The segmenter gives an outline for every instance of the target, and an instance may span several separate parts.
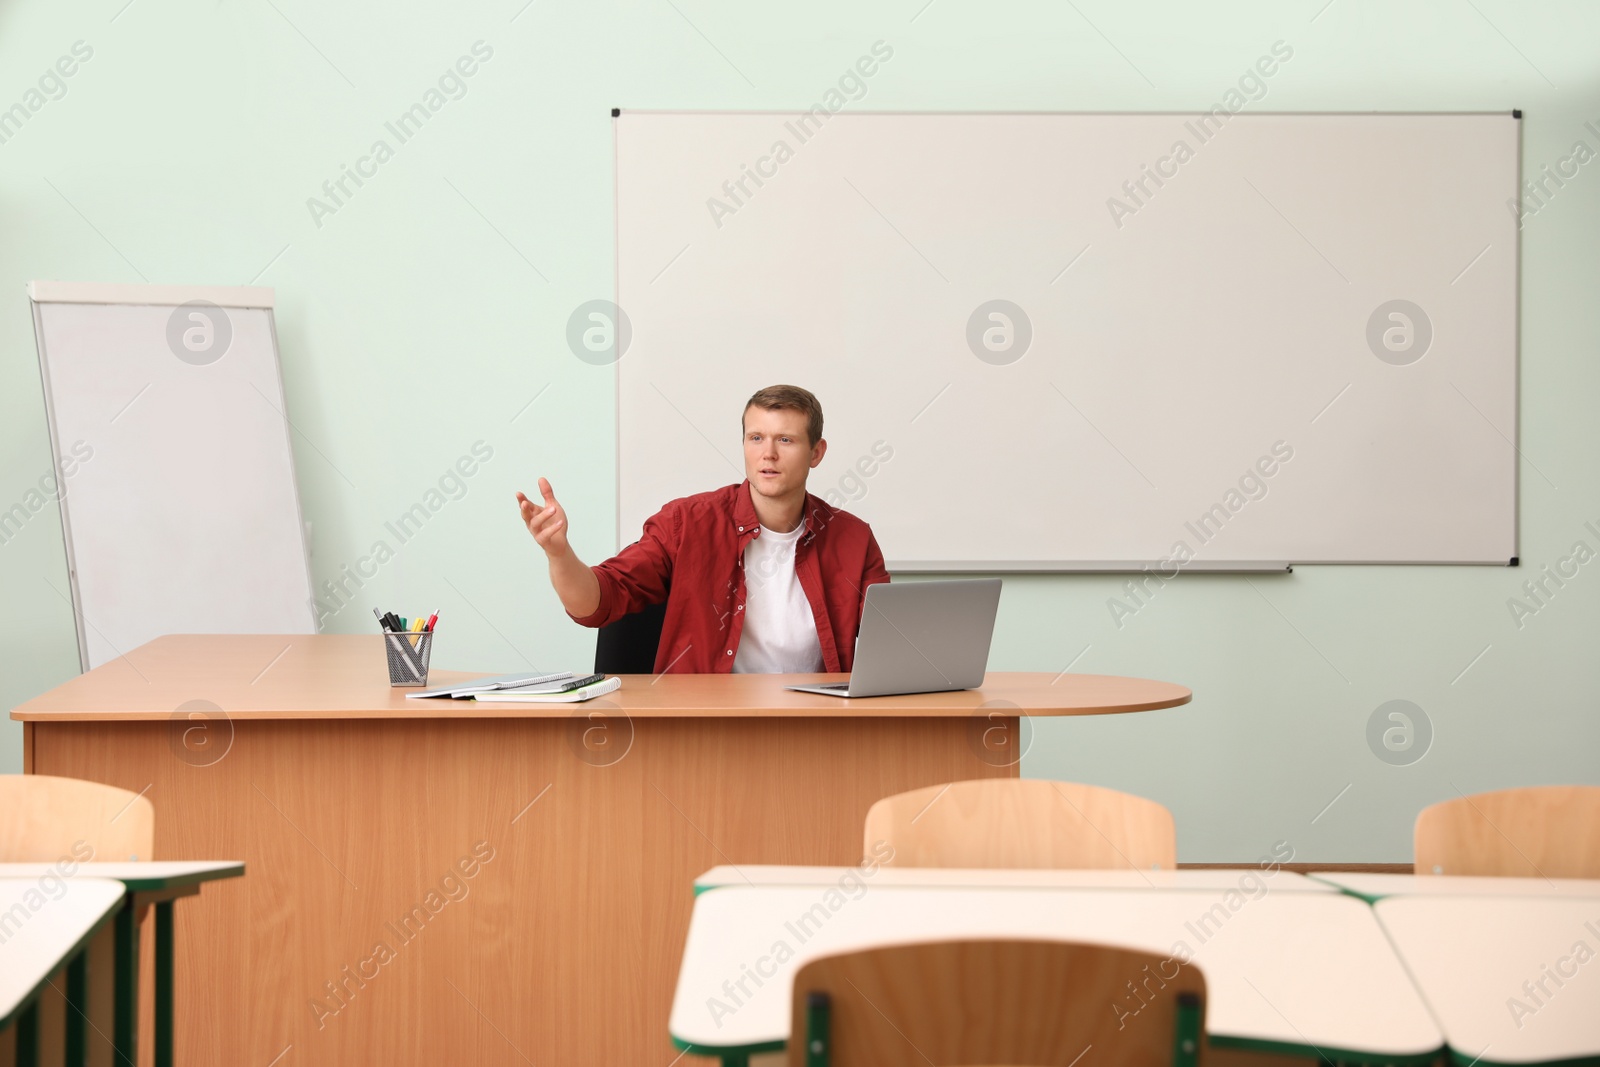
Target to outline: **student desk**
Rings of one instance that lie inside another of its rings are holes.
[[[1386,897],[1373,907],[1442,1026],[1457,1064],[1600,1063],[1600,897],[1582,898],[1496,896],[1417,896]]]
[[[1208,993],[1206,1027],[1212,1045],[1355,1062],[1422,1064],[1435,1058],[1443,1044],[1441,1034],[1367,904],[1342,894],[1314,891],[1277,892],[1267,888],[1281,878],[1298,885],[1301,881],[1282,871],[1253,895],[1217,889],[981,888],[877,884],[887,868],[826,884],[711,887],[696,898],[670,1021],[675,1042],[741,1064],[751,1054],[782,1049],[789,1038],[793,976],[808,960],[853,949],[912,941],[975,938],[1058,939],[1132,947],[1180,960],[1188,953],[1205,976]],[[1194,872],[1233,876],[1227,889],[1237,889],[1244,871]]]
[[[123,899],[123,887],[113,880],[87,878],[60,879],[59,895],[53,882],[42,885],[37,877],[0,877],[0,1036],[0,1040],[16,1042],[13,1062],[20,1067],[33,1067],[43,1049],[50,1061],[82,1066],[88,1049],[89,1011],[94,1010],[89,996],[86,957],[95,935],[111,921]],[[61,1030],[41,1033],[39,999],[63,965],[67,970],[65,997],[71,1003],[61,1006]]]
[[[1600,1061],[1600,880],[1357,874],[1316,874],[1317,878],[1369,900],[1445,1032],[1455,1063],[1493,1065]]]
[[[30,879],[35,884],[52,875],[73,886],[81,879],[104,879],[121,883],[124,894],[123,906],[117,911],[113,968],[117,976],[117,1000],[109,1039],[127,1062],[133,1062],[137,1031],[138,917],[146,906],[153,904],[156,910],[155,943],[154,1040],[153,1058],[156,1067],[169,1067],[174,1061],[174,1020],[175,934],[172,903],[179,898],[199,894],[205,882],[244,875],[243,862],[154,862],[96,862],[74,863],[71,875],[61,873],[57,863],[0,863],[0,879]]]
[[[325,1063],[668,1064],[676,1054],[664,1032],[698,873],[717,863],[844,864],[859,861],[865,811],[881,796],[956,779],[1016,776],[1018,716],[1097,714],[1173,707],[1189,702],[1189,690],[1168,683],[1076,674],[991,673],[980,690],[852,701],[784,691],[798,676],[628,676],[621,691],[582,705],[520,705],[410,700],[389,685],[380,635],[192,636],[164,636],[20,706],[27,771],[88,778],[146,794],[155,804],[157,853],[165,858],[242,857],[252,877],[180,910],[176,1001],[195,1025],[176,1035],[184,1062],[271,1064],[293,1046],[280,1067]],[[432,686],[475,676],[434,670]]]

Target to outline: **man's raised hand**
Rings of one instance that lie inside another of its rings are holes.
[[[567,523],[565,511],[555,498],[548,480],[542,477],[537,481],[544,503],[542,507],[531,501],[520,490],[516,495],[524,522],[530,533],[549,557],[563,557],[571,550],[567,538]]]

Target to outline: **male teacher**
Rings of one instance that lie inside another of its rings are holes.
[[[600,627],[651,604],[667,602],[655,667],[657,673],[781,673],[850,671],[866,587],[890,580],[879,548],[867,523],[805,491],[807,475],[826,455],[821,405],[810,391],[791,385],[774,385],[756,392],[747,402],[742,417],[745,482],[671,501],[645,523],[641,538],[598,566],[585,566],[568,543],[566,514],[545,478],[538,479],[543,508],[517,492],[523,521],[548,558],[552,585],[569,615],[582,626]]]

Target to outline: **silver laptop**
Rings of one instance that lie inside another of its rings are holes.
[[[984,679],[1001,588],[1000,578],[874,584],[867,589],[851,677],[849,682],[788,686],[790,690],[849,698],[962,690],[978,687]]]

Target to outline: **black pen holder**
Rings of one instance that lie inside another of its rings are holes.
[[[433,633],[429,631],[414,631],[401,633],[384,632],[383,636],[391,687],[423,687],[427,685]]]

